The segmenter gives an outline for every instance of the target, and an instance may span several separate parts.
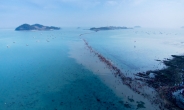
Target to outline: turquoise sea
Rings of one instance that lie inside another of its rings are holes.
[[[146,29],[142,28],[138,29],[103,31],[95,32],[91,31],[86,28],[63,28],[62,30],[56,31],[24,31],[18,32],[11,29],[1,29],[0,32],[0,97],[0,110],[134,110],[138,107],[130,99],[130,102],[123,102],[123,99],[128,97],[119,97],[109,85],[103,82],[100,76],[89,67],[87,67],[74,57],[71,57],[71,52],[74,56],[80,53],[84,53],[83,48],[79,49],[76,44],[83,43],[82,39],[85,39],[93,49],[101,54],[112,62],[125,73],[133,77],[133,73],[164,68],[165,66],[161,63],[155,60],[157,59],[162,60],[165,58],[172,58],[169,56],[175,54],[179,55],[184,53],[184,30],[180,29]],[[86,54],[83,62],[87,62],[89,64],[91,60],[88,54]],[[146,110],[147,108],[139,108]],[[82,37],[78,35],[83,34]]]

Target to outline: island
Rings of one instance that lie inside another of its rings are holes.
[[[184,26],[180,27],[183,28],[184,28]]]
[[[31,25],[27,24],[23,24],[21,25],[14,30],[17,31],[29,31],[36,30],[43,31],[47,30],[45,31],[52,30],[60,30],[60,28],[59,27],[49,26],[44,26],[40,24],[35,24]]]
[[[96,27],[90,28],[90,30],[94,31],[98,32],[96,31],[107,30],[112,30],[125,29],[131,29],[133,28],[122,27],[108,26],[109,27],[104,27],[94,28]]]
[[[134,28],[141,28],[141,26],[134,26]]]

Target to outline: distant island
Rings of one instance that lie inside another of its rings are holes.
[[[184,26],[180,27],[183,28],[184,28]]]
[[[112,30],[125,29],[131,29],[133,28],[121,27],[110,26],[108,27],[104,27],[94,28],[96,27],[90,28],[90,30],[95,31],[108,30]]]
[[[59,27],[49,26],[44,26],[40,24],[28,25],[30,24],[23,24],[21,25],[14,30],[17,31],[24,31],[37,30],[41,31],[48,30],[60,30],[60,28]]]
[[[141,28],[141,26],[134,26],[134,28]]]

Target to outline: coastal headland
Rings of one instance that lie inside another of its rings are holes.
[[[147,73],[137,73],[137,76],[140,76],[142,81],[146,82],[148,85],[154,88],[155,88],[160,95],[161,98],[165,100],[165,107],[170,109],[171,110],[177,110],[184,109],[184,55],[170,55],[174,58],[170,59],[166,58],[165,60],[156,60],[159,61],[166,65],[166,68],[160,70],[150,71],[152,70],[145,72]]]

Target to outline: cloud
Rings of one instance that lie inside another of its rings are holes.
[[[151,26],[149,27],[156,26],[163,26],[168,27],[168,24],[172,26],[176,25],[178,26],[184,22],[184,0],[175,0],[177,1],[169,0],[139,0],[22,0],[0,0],[0,12],[1,12],[0,16],[5,26],[10,22],[20,23],[25,22],[45,22],[45,24],[49,23],[51,24],[55,22],[61,25],[65,24],[75,25],[99,25],[125,25],[130,26],[135,24],[139,24],[143,26]]]
[[[98,0],[55,0],[57,1],[61,4],[65,4],[72,7],[76,7],[80,9],[86,9],[93,8],[101,4],[102,3]]]
[[[119,2],[110,0],[106,2],[107,5],[114,6],[118,4],[118,3]]]
[[[144,0],[134,0],[133,5],[140,5],[144,2],[146,1]]]

